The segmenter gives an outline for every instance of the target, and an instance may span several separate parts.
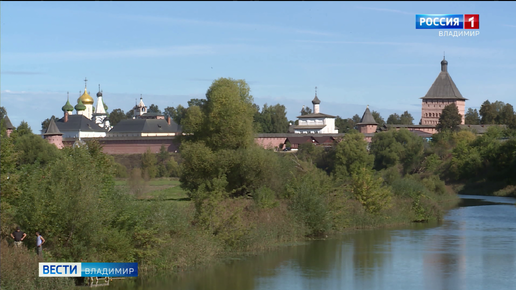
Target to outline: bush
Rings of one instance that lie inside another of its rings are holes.
[[[1,257],[0,270],[2,278],[0,281],[0,288],[5,290],[14,289],[22,289],[26,290],[35,289],[50,289],[54,290],[65,289],[71,289],[75,288],[74,280],[69,278],[59,278],[39,277],[39,269],[38,262],[43,261],[44,260],[39,259],[35,252],[28,249],[24,246],[21,248],[16,248],[9,246],[7,241],[3,239],[0,242],[0,253]]]

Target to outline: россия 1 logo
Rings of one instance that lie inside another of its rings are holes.
[[[479,14],[416,14],[416,29],[439,29],[443,30],[448,29],[472,29],[479,30]],[[446,31],[440,31],[438,36],[449,36],[474,36],[479,35],[479,31],[474,32],[472,31],[468,32]]]
[[[479,29],[479,14],[416,14],[416,29]]]

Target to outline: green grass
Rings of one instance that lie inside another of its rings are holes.
[[[189,199],[185,191],[180,187],[180,183],[178,178],[157,178],[149,181],[145,183],[143,191],[143,195],[139,199],[155,199],[164,200],[185,201],[189,200]],[[127,179],[118,179],[114,182],[116,186],[121,189],[128,188]]]

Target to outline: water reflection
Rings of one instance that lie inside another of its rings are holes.
[[[463,207],[450,211],[442,224],[419,224],[399,229],[361,231],[333,239],[311,242],[305,245],[287,247],[242,261],[234,261],[227,264],[178,276],[155,278],[149,281],[140,280],[128,283],[124,282],[119,283],[119,289],[266,289],[432,289],[514,289],[516,282],[516,208],[513,199],[491,197],[485,202],[478,204],[471,200]],[[465,199],[479,199],[467,197]]]

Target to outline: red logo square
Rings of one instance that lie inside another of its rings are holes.
[[[464,29],[479,29],[479,14],[464,14]]]

